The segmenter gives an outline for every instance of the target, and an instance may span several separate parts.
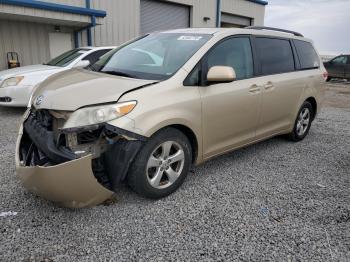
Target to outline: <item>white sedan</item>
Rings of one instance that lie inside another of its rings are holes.
[[[35,87],[51,76],[57,73],[74,68],[83,68],[93,64],[103,55],[115,48],[112,46],[110,47],[84,47],[71,50],[53,59],[47,63],[42,65],[35,65],[27,66],[6,70],[0,72],[0,106],[12,106],[23,107],[27,106]]]

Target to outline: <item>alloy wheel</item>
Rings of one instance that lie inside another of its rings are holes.
[[[296,127],[296,131],[298,135],[299,136],[303,136],[307,130],[310,122],[310,112],[309,108],[306,107],[302,109],[298,117],[297,125]]]
[[[168,187],[175,183],[180,176],[182,172],[184,166],[185,160],[185,156],[184,151],[181,145],[174,141],[166,141],[158,146],[152,153],[148,160],[146,169],[146,173],[149,184],[153,187],[157,189],[163,189]]]

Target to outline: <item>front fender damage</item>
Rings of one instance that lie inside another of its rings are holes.
[[[68,207],[78,208],[100,204],[109,198],[116,192],[118,185],[126,179],[127,173],[134,159],[147,138],[108,124],[96,125],[88,127],[65,130],[59,128],[60,120],[55,118],[48,110],[31,111],[21,129],[17,144],[16,161],[16,167],[17,173],[24,187],[31,192],[44,198],[58,203],[63,206]]]

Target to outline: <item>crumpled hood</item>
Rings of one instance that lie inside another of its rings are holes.
[[[0,71],[0,81],[1,81],[10,77],[21,75],[25,75],[38,72],[38,71],[57,70],[61,69],[61,67],[50,66],[46,65],[42,65],[38,64],[40,65],[34,65],[21,67]]]
[[[130,90],[156,82],[153,80],[146,80],[134,79],[116,76],[84,70],[73,69],[67,71],[55,74],[47,79],[38,87],[33,95],[32,103],[36,109],[48,109],[70,111],[74,111],[85,106],[118,101],[121,95]]]

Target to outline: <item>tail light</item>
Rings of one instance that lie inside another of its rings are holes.
[[[328,73],[326,70],[323,74],[323,77],[325,81],[328,79]]]

